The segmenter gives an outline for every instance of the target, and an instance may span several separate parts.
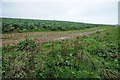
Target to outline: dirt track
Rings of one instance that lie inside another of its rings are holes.
[[[72,33],[73,34],[68,33],[64,32],[66,33],[62,32],[34,32],[20,33],[6,34],[0,35],[1,37],[2,35],[2,46],[5,46],[9,44],[14,44],[14,45],[18,43],[19,41],[24,40],[28,38],[29,38],[33,39],[36,43],[40,44],[48,41],[59,40],[64,39],[73,38],[78,36],[87,35],[94,33],[98,31],[103,31],[107,29],[94,29],[96,30],[92,30],[88,32],[84,32]]]

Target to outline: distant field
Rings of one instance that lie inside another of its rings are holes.
[[[23,19],[7,18],[2,18],[2,33],[8,33],[13,32],[11,33],[16,32],[39,32],[37,31],[41,32],[45,31],[43,32],[50,31],[62,31],[75,30],[79,30],[87,28],[91,28],[101,26],[107,26],[109,25],[95,24],[82,23],[74,22],[65,21],[49,20],[37,20],[27,19]]]

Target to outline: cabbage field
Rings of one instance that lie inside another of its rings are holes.
[[[49,20],[40,20],[24,19],[8,18],[2,18],[2,27],[3,25],[2,30],[3,33],[11,32],[15,31],[16,32],[33,31],[61,31],[76,30],[86,28],[90,28],[100,26],[102,26],[102,24],[93,24],[83,23],[73,22],[65,21]],[[108,25],[103,25],[106,26]]]

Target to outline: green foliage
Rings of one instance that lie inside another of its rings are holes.
[[[2,18],[2,32],[4,33],[16,31],[18,32],[37,31],[43,31],[41,30],[49,31],[47,30],[54,31],[62,31],[73,30],[77,30],[86,28],[90,28],[100,26],[104,26],[101,24],[94,24],[82,23],[74,22],[64,21],[50,20],[38,20],[24,19],[7,18]],[[108,25],[103,25],[106,26]]]
[[[47,42],[43,44],[42,44],[38,47],[36,47],[36,45],[34,41],[30,40],[26,40],[19,43],[17,49],[19,50],[13,49],[16,47],[10,47],[12,46],[7,47],[10,49],[4,48],[3,52],[3,77],[8,78],[27,78],[25,77],[34,78],[120,78],[120,72],[118,71],[119,67],[118,61],[117,57],[113,57],[117,55],[118,44],[117,46],[118,41],[117,38],[118,34],[116,34],[117,32],[117,27],[106,27],[107,29],[106,31],[93,34],[89,36],[86,36],[75,39],[70,39],[62,41]],[[35,53],[35,56],[31,54],[31,53]]]
[[[26,78],[27,76],[27,71],[26,73],[27,68],[26,67],[28,66],[26,66],[28,62],[28,59],[26,58],[27,56],[28,55],[23,52],[19,52],[15,51],[17,52],[9,52],[5,54],[3,54],[2,58],[3,56],[2,65],[3,63],[2,68],[3,71],[2,76],[5,78],[24,78],[22,77]]]
[[[30,51],[28,52],[32,51],[35,51],[36,47],[36,44],[33,40],[27,39],[26,40],[19,42],[17,45],[19,51]]]

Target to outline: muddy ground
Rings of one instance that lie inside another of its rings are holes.
[[[63,31],[59,32],[61,31],[55,32],[33,32],[19,33],[5,34],[1,34],[0,37],[2,40],[2,45],[0,46],[5,46],[9,44],[13,44],[14,45],[18,43],[19,41],[24,40],[28,38],[33,39],[36,43],[40,44],[48,41],[59,40],[63,39],[72,38],[84,35],[88,35],[94,33],[98,31],[102,31],[106,29],[99,29],[93,28],[95,29],[89,29],[91,30],[81,32],[79,31],[71,31],[73,32],[69,31]]]

